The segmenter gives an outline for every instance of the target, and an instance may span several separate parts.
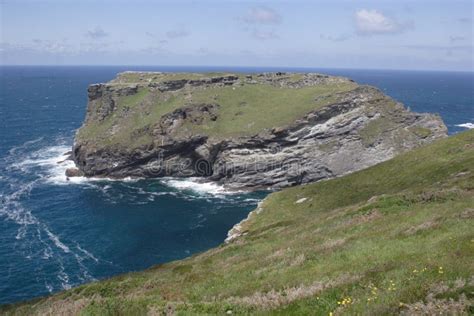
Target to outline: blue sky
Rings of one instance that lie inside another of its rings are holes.
[[[19,1],[1,0],[1,35],[0,42],[1,64],[106,65],[178,65],[255,66],[341,68],[456,70],[473,71],[473,2],[456,0],[434,1],[391,1],[387,0],[365,1],[231,1],[227,0],[213,1],[109,1],[105,0]]]

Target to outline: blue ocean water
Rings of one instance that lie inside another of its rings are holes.
[[[192,181],[175,179],[126,181],[66,181],[64,171],[68,164],[61,163],[72,144],[74,132],[81,124],[86,110],[86,89],[89,84],[111,80],[119,71],[130,70],[184,71],[230,71],[253,72],[283,70],[277,68],[189,67],[0,67],[0,304],[32,298],[124,272],[139,270],[160,263],[182,258],[218,245],[225,239],[228,230],[247,215],[267,193],[231,194],[213,184],[198,184]],[[373,84],[417,112],[433,112],[441,114],[452,134],[465,129],[459,124],[474,123],[474,73],[466,73],[319,69],[282,69],[286,71],[315,71],[350,77],[361,83]]]

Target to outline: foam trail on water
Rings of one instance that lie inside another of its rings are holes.
[[[66,170],[75,166],[74,162],[68,159],[67,153],[71,147],[64,145],[59,145],[57,146],[52,146],[41,149],[30,154],[27,158],[19,162],[11,164],[11,168],[19,170],[25,173],[31,172],[34,169],[40,167],[39,172],[43,175],[42,179],[46,182],[59,185],[73,183],[77,184],[86,183],[86,179],[82,177],[72,178],[68,180],[65,174]]]
[[[39,142],[43,140],[45,138],[41,137],[30,141],[28,141],[19,146],[14,147],[8,151],[9,156],[10,155],[14,155],[16,152],[26,148],[31,145]]]
[[[62,250],[66,253],[70,253],[71,252],[70,248],[60,241],[58,237],[52,233],[51,232],[48,228],[44,228],[44,230],[47,234],[50,240],[53,241],[54,245]]]
[[[62,288],[65,290],[70,289],[71,287],[71,285],[69,283],[69,275],[65,272],[65,268],[63,262],[61,258],[59,258],[59,269],[60,267],[57,277],[60,280]]]
[[[54,289],[53,286],[46,282],[45,281],[45,286],[48,292],[51,293],[52,293],[53,289]]]
[[[30,154],[24,159],[19,162],[13,162],[7,167],[11,171],[16,170],[26,174],[33,172],[33,169],[41,168],[36,173],[42,176],[44,182],[56,185],[65,185],[76,184],[94,186],[94,182],[112,181],[123,182],[135,182],[141,180],[138,178],[131,178],[129,177],[121,179],[101,178],[73,177],[70,178],[66,177],[65,173],[68,168],[74,168],[75,164],[69,157],[67,154],[70,150],[72,146],[64,145],[58,145],[56,146],[51,146],[40,149]]]
[[[68,178],[65,175],[66,169],[75,167],[75,163],[65,154],[72,148],[66,145],[60,145],[56,146],[52,146],[41,149],[35,152],[22,161],[13,164],[10,166],[24,172],[28,172],[37,167],[42,167],[44,173],[43,178],[45,182],[57,185],[62,185],[77,184],[93,186],[95,182],[111,181],[122,182],[137,182],[141,178],[131,178],[129,177],[121,179],[101,178],[74,177]],[[165,178],[161,181],[166,185],[179,190],[190,191],[203,195],[216,195],[214,196],[243,193],[241,191],[229,190],[224,187],[213,182],[204,181],[200,178],[188,178],[184,179],[178,178]]]
[[[0,158],[0,171],[2,184],[6,189],[0,193],[0,220],[6,220],[15,223],[18,227],[12,226],[16,234],[15,252],[30,260],[34,260],[38,265],[39,269],[50,269],[52,264],[55,272],[54,277],[47,275],[39,277],[38,281],[49,293],[61,289],[66,289],[83,282],[95,280],[92,270],[95,266],[104,264],[117,267],[114,263],[103,259],[87,250],[69,236],[63,236],[55,233],[54,225],[41,220],[41,210],[33,206],[29,207],[31,200],[30,193],[36,188],[47,188],[52,186],[77,185],[85,186],[98,190],[112,203],[117,203],[126,197],[127,203],[140,204],[146,204],[160,196],[167,195],[175,196],[181,199],[204,199],[218,203],[225,200],[234,200],[228,195],[237,194],[241,192],[227,190],[225,187],[212,182],[203,182],[201,178],[190,178],[186,179],[170,178],[156,180],[168,186],[164,191],[160,185],[158,190],[154,189],[149,190],[148,183],[131,184],[141,179],[118,179],[74,177],[68,180],[64,173],[67,169],[75,166],[74,162],[68,159],[71,146],[61,140],[55,141],[57,145],[42,147],[46,140],[36,139],[9,150],[8,156]],[[201,227],[206,218],[198,218],[195,227]],[[120,186],[112,185],[109,181],[118,181]],[[39,190],[40,194],[44,194],[44,190]]]
[[[242,193],[239,191],[234,191],[228,190],[223,186],[217,184],[213,182],[204,182],[198,178],[176,179],[178,178],[167,178],[160,181],[169,186],[181,190],[189,190],[201,194],[219,195],[228,194],[235,194]]]
[[[474,129],[474,123],[473,123],[467,122],[469,123],[457,124],[456,126],[465,128],[470,129]]]
[[[93,255],[93,254],[86,250],[82,248],[77,244],[76,246],[78,250],[85,254],[88,257],[96,262],[97,262],[100,260]]]
[[[16,250],[27,259],[38,261],[38,265],[57,263],[57,282],[46,278],[43,283],[48,293],[58,288],[67,289],[79,282],[95,280],[85,263],[99,262],[98,258],[74,241],[64,241],[59,238],[47,224],[43,222],[22,202],[27,201],[32,190],[45,184],[68,184],[64,171],[75,164],[64,154],[69,150],[70,146],[60,144],[55,146],[40,147],[44,138],[39,138],[10,149],[6,156],[0,159],[0,171],[2,175],[2,181],[8,181],[4,191],[0,193],[0,220],[10,221],[18,225],[16,237]],[[67,274],[65,265],[75,264],[77,273]],[[67,245],[70,242],[76,243],[74,249]]]

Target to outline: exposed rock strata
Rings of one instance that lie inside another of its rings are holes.
[[[290,124],[262,130],[254,135],[222,138],[215,135],[209,136],[204,133],[180,134],[184,126],[192,126],[219,119],[220,104],[216,103],[190,103],[166,113],[157,121],[142,128],[130,131],[132,137],[150,136],[151,141],[133,148],[128,148],[100,143],[86,137],[77,138],[73,150],[73,158],[81,172],[87,176],[127,177],[200,176],[226,185],[232,188],[251,188],[268,187],[277,188],[316,181],[346,174],[392,158],[399,153],[446,136],[446,127],[437,115],[413,113],[375,88],[367,86],[359,86],[352,90],[332,95],[335,101],[323,107],[310,111]],[[183,79],[154,82],[150,79],[144,83],[139,79],[133,84],[121,82],[121,76],[112,84],[98,84],[89,87],[89,105],[86,121],[82,129],[92,129],[95,124],[100,124],[115,111],[118,98],[137,94],[140,87],[144,85],[150,89],[157,89],[164,101],[178,91],[191,91],[212,86],[224,86],[242,84],[264,84],[295,89],[321,84],[328,81],[344,81],[349,79],[313,74],[305,75],[300,80],[292,81],[278,73],[257,75],[237,76],[231,75],[198,79]],[[328,95],[316,95],[315,101]],[[120,114],[126,116],[127,111]]]

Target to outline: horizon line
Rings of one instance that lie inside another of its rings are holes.
[[[230,68],[230,69],[247,68],[280,69],[299,69],[303,70],[305,69],[312,70],[310,69],[331,70],[362,70],[385,71],[402,71],[425,72],[447,72],[470,73],[474,73],[474,69],[470,70],[439,69],[415,69],[399,68],[401,69],[393,68],[368,68],[336,67],[299,66],[245,66],[201,65],[144,65],[134,64],[136,65],[128,64],[106,64],[102,65],[94,64],[60,64],[62,65],[54,64],[0,64],[0,67],[140,67],[171,68],[175,67],[180,68],[223,68],[221,69]]]

